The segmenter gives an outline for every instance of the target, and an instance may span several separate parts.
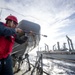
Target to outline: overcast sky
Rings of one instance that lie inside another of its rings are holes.
[[[58,40],[61,44],[65,42],[67,43],[66,35],[68,35],[72,40],[74,44],[75,47],[75,0],[0,0],[0,15],[1,21],[4,21],[4,18],[10,14],[16,15],[19,21],[23,19],[32,21],[37,23],[40,24],[41,28],[41,34],[46,34],[48,37],[47,38],[43,37],[41,37],[40,46],[43,46],[44,44],[45,43],[49,45],[50,49],[52,49],[52,46],[57,43]]]

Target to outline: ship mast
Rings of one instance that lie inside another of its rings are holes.
[[[66,35],[69,47],[69,51],[74,50],[73,44],[71,39]]]

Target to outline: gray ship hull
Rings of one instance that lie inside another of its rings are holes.
[[[65,51],[52,51],[48,52],[44,51],[38,51],[37,54],[37,56],[40,56],[42,53],[43,57],[43,58],[54,59],[62,60],[75,61],[75,51],[69,51],[71,52]]]

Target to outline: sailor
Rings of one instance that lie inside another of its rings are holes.
[[[5,18],[6,22],[7,23],[0,22],[0,75],[13,75],[13,71],[12,60],[10,54],[12,52],[12,48],[14,44],[15,41],[19,43],[24,43],[27,39],[27,38],[26,36],[25,41],[23,40],[22,42],[21,40],[17,38],[17,33],[21,33],[20,34],[22,33],[23,35],[23,30],[19,28],[15,27],[18,25],[18,21],[16,17],[12,15],[10,15]]]

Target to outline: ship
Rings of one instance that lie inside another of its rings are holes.
[[[57,42],[57,49],[56,46],[55,48],[56,44],[54,45],[53,46],[53,50],[49,50],[49,48],[47,44],[45,46],[45,50],[41,51],[37,51],[37,56],[40,56],[42,53],[43,57],[44,58],[51,59],[62,60],[66,61],[75,62],[75,49],[74,49],[72,40],[66,35],[67,40],[68,44],[68,48],[66,48],[66,43],[63,43],[63,48],[60,48],[60,44],[61,43]]]

